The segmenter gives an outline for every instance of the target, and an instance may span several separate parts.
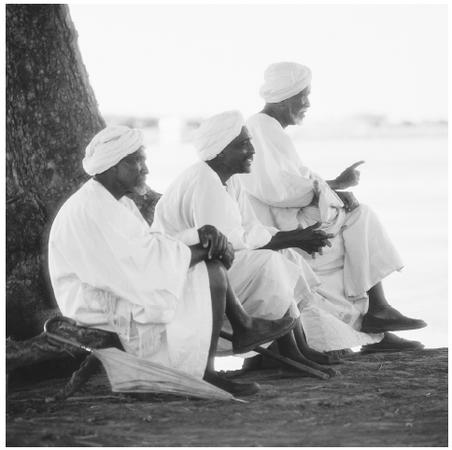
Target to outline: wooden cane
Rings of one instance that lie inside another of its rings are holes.
[[[273,359],[291,368],[292,368],[316,378],[323,379],[329,379],[330,376],[318,370],[312,368],[306,365],[281,355],[277,354],[270,350],[264,348],[260,346],[256,346],[252,351],[268,357]],[[232,334],[224,331],[221,331],[219,336],[231,342],[232,342]]]

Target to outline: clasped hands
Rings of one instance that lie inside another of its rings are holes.
[[[221,233],[218,229],[211,225],[205,225],[198,229],[198,234],[202,248],[208,249],[207,256],[207,260],[220,260],[228,270],[231,267],[234,260],[234,251],[232,245],[228,240],[225,235]]]
[[[287,231],[281,231],[274,235],[270,244],[263,248],[271,248],[275,250],[279,250],[293,247],[302,249],[309,254],[314,256],[315,253],[323,254],[322,248],[326,246],[332,247],[330,240],[329,239],[335,236],[317,228],[321,225],[320,221],[305,228],[299,227],[293,230]]]

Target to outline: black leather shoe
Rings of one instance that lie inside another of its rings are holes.
[[[239,397],[251,395],[256,394],[260,389],[260,385],[255,382],[236,382],[229,379],[221,375],[216,372],[210,372],[205,374],[204,380],[213,385],[228,392],[233,395]]]
[[[428,325],[423,320],[406,317],[394,308],[389,306],[374,314],[366,314],[363,318],[361,329],[362,332],[371,333],[380,333],[388,331],[396,331],[420,329],[425,327]]]
[[[233,352],[237,354],[244,353],[251,351],[258,346],[265,343],[273,341],[286,334],[296,326],[296,319],[288,315],[286,315],[281,318],[274,320],[269,320],[257,318],[253,318],[252,324],[249,328],[238,333],[234,332],[232,342]]]
[[[397,352],[415,350],[420,350],[424,348],[424,345],[420,342],[401,338],[396,335],[392,333],[385,333],[383,340],[377,343],[365,345],[361,347],[361,353],[393,352]]]

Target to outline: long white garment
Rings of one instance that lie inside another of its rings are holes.
[[[248,313],[254,316],[269,319],[281,318],[289,309],[294,317],[298,317],[299,313],[297,303],[307,304],[319,283],[317,278],[307,263],[295,252],[289,250],[281,253],[270,250],[255,250],[269,242],[276,229],[264,226],[256,219],[245,193],[232,177],[224,187],[217,174],[204,162],[199,162],[187,169],[171,184],[157,204],[152,229],[164,232],[182,239],[188,244],[200,242],[196,230],[202,226],[208,224],[215,226],[227,237],[236,251],[234,262],[228,273],[229,280],[234,291]]]
[[[247,125],[256,152],[251,174],[239,176],[257,216],[265,224],[283,230],[293,229],[299,225],[306,226],[322,220],[322,229],[336,236],[331,240],[333,247],[324,249],[324,254],[312,259],[308,254],[304,255],[322,282],[318,292],[321,296],[311,303],[312,310],[303,311],[302,320],[309,345],[318,350],[332,350],[380,341],[383,335],[371,335],[359,332],[362,318],[368,307],[367,290],[393,271],[402,269],[403,263],[375,214],[368,208],[362,205],[351,213],[346,213],[339,198],[320,177],[303,165],[290,138],[275,119],[260,112],[249,119]],[[313,205],[314,193],[314,179],[320,184],[320,197],[317,205]]]
[[[132,200],[124,197],[118,201],[98,182],[91,179],[66,201],[56,216],[51,229],[49,241],[49,267],[51,280],[57,302],[63,315],[75,319],[79,324],[117,332],[126,350],[136,355],[200,377],[204,374],[210,343],[212,326],[210,292],[207,270],[204,263],[189,268],[191,254],[188,247],[176,239],[152,232]]]

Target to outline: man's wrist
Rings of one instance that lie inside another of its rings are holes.
[[[332,190],[338,190],[343,189],[342,183],[341,183],[335,179],[333,180],[327,180],[326,182]]]
[[[290,232],[282,231],[278,231],[265,246],[261,247],[262,249],[281,250],[289,247],[289,245],[287,245],[287,240]]]
[[[191,252],[191,256],[190,267],[202,261],[206,261],[207,259],[208,249],[201,246],[201,244],[198,244],[194,245],[190,245],[189,247]]]

